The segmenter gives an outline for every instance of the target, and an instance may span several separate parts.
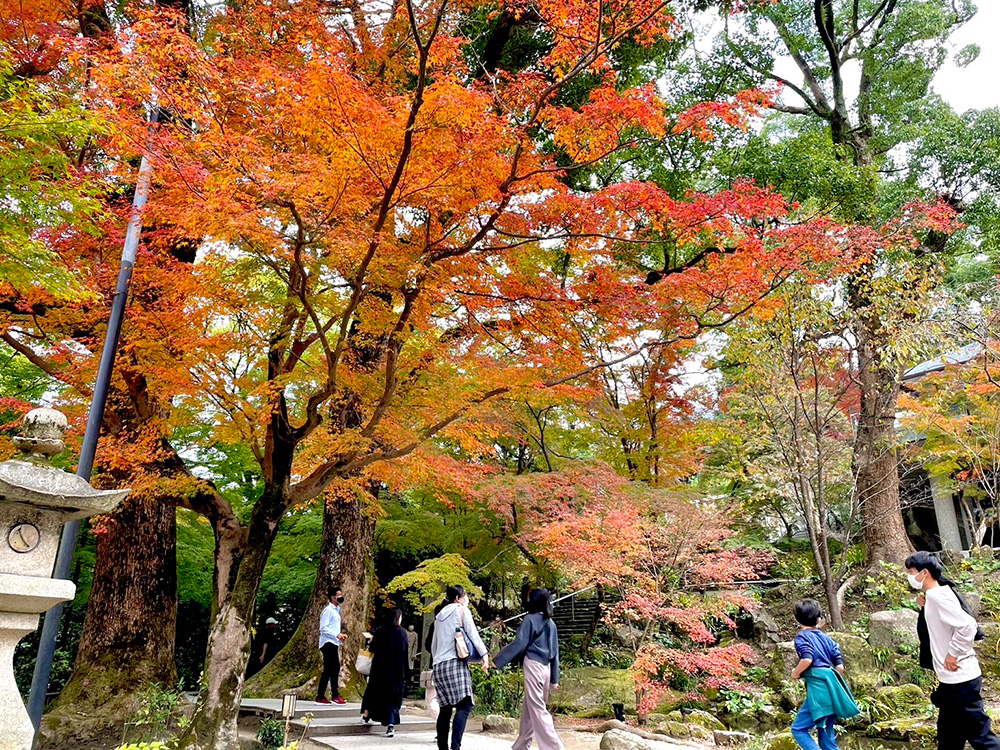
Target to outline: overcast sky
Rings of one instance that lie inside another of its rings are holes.
[[[970,109],[983,109],[1000,105],[1000,0],[978,0],[978,12],[971,22],[959,30],[952,38],[956,51],[970,44],[978,44],[982,50],[977,60],[965,68],[956,68],[951,59],[934,79],[934,89],[960,113]]]

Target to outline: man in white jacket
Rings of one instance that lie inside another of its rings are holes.
[[[317,702],[325,704],[335,703],[343,706],[346,702],[339,694],[340,652],[341,645],[346,638],[342,631],[342,623],[340,607],[344,600],[341,588],[334,588],[330,596],[330,602],[321,614],[319,632],[319,649],[323,658],[323,667],[318,687]],[[331,689],[332,701],[326,698],[326,691],[328,683]]]
[[[1000,741],[992,731],[990,719],[985,711],[981,695],[982,673],[974,648],[978,625],[943,574],[943,566],[937,558],[926,552],[918,552],[908,557],[904,565],[912,588],[923,591],[918,601],[922,605],[932,665],[941,685],[932,693],[932,700],[939,709],[938,724],[938,750],[962,750],[967,742],[976,750],[1000,750]]]

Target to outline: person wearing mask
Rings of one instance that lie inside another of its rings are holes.
[[[461,637],[459,631],[464,629],[477,652],[482,655],[482,667],[488,671],[489,659],[486,647],[479,634],[468,606],[468,598],[463,586],[451,586],[446,590],[445,605],[435,617],[433,640],[432,644],[433,680],[440,706],[436,727],[438,750],[449,750],[449,724],[451,732],[450,750],[460,750],[469,715],[474,704],[469,659],[459,657],[455,636]]]
[[[377,721],[387,728],[386,737],[394,737],[394,729],[400,722],[400,711],[404,695],[409,645],[406,631],[402,627],[402,611],[394,608],[387,623],[374,633],[371,644],[371,650],[373,655],[370,678],[362,701],[361,711],[364,722]]]
[[[320,677],[316,702],[323,704],[335,703],[343,706],[346,702],[339,694],[340,650],[342,643],[346,640],[346,636],[342,631],[342,623],[340,607],[344,600],[342,590],[338,587],[332,590],[330,602],[321,614],[319,633],[319,647],[323,660],[322,672]],[[327,684],[330,685],[332,700],[326,698]]]
[[[917,552],[907,558],[904,564],[911,587],[922,592],[917,602],[923,607],[918,622],[918,635],[921,641],[921,665],[931,665],[940,683],[932,693],[931,700],[939,709],[937,728],[939,750],[962,750],[967,742],[976,750],[1000,750],[1000,741],[992,731],[990,719],[986,713],[981,695],[982,673],[974,648],[979,631],[976,621],[952,582],[943,576],[943,564],[928,552]]]
[[[492,662],[499,669],[511,663],[521,663],[524,682],[524,696],[519,734],[513,745],[513,750],[529,750],[534,739],[540,750],[563,750],[563,744],[554,727],[553,719],[546,706],[551,687],[558,687],[559,675],[559,649],[557,628],[552,619],[553,613],[552,596],[546,588],[536,588],[529,594],[527,612],[514,640],[499,652]]]

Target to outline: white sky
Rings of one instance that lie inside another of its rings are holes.
[[[979,57],[970,65],[962,69],[957,68],[951,58],[934,79],[933,85],[936,92],[960,113],[970,109],[984,109],[1000,105],[1000,0],[978,0],[978,12],[972,20],[952,36],[952,42],[956,51],[970,44],[977,44],[982,48]]]

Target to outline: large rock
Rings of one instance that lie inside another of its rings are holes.
[[[753,619],[753,638],[757,645],[762,648],[772,648],[781,641],[779,629],[776,621],[767,611],[764,607],[760,607],[752,613]]]
[[[648,750],[650,746],[647,740],[623,730],[613,729],[605,732],[601,739],[600,746],[600,750]]]
[[[785,718],[789,714],[782,712],[779,708],[769,704],[766,704],[759,707],[756,714],[759,724],[766,729],[772,729],[787,725]]]
[[[795,649],[794,642],[780,642],[771,652],[770,657],[771,661],[768,673],[769,686],[773,688],[780,688],[783,682],[787,681],[799,660]]]
[[[500,733],[505,734],[517,734],[520,729],[520,721],[514,718],[491,714],[485,717],[483,721],[483,731]]]
[[[982,604],[982,597],[980,592],[976,591],[964,591],[963,596],[970,609],[973,616],[978,619],[979,618]]]
[[[600,744],[600,750],[690,750],[690,745],[673,743],[668,740],[649,740],[631,732],[616,728],[603,733]]]
[[[752,735],[744,732],[722,731],[715,731],[713,736],[717,746],[740,746],[746,744],[752,739]]]
[[[786,711],[797,711],[802,704],[805,698],[806,692],[803,680],[787,680],[780,684],[779,695],[779,707]]]
[[[873,649],[892,650],[898,650],[902,649],[910,651],[920,646],[916,631],[918,612],[907,609],[873,612],[869,619],[869,644]]]

